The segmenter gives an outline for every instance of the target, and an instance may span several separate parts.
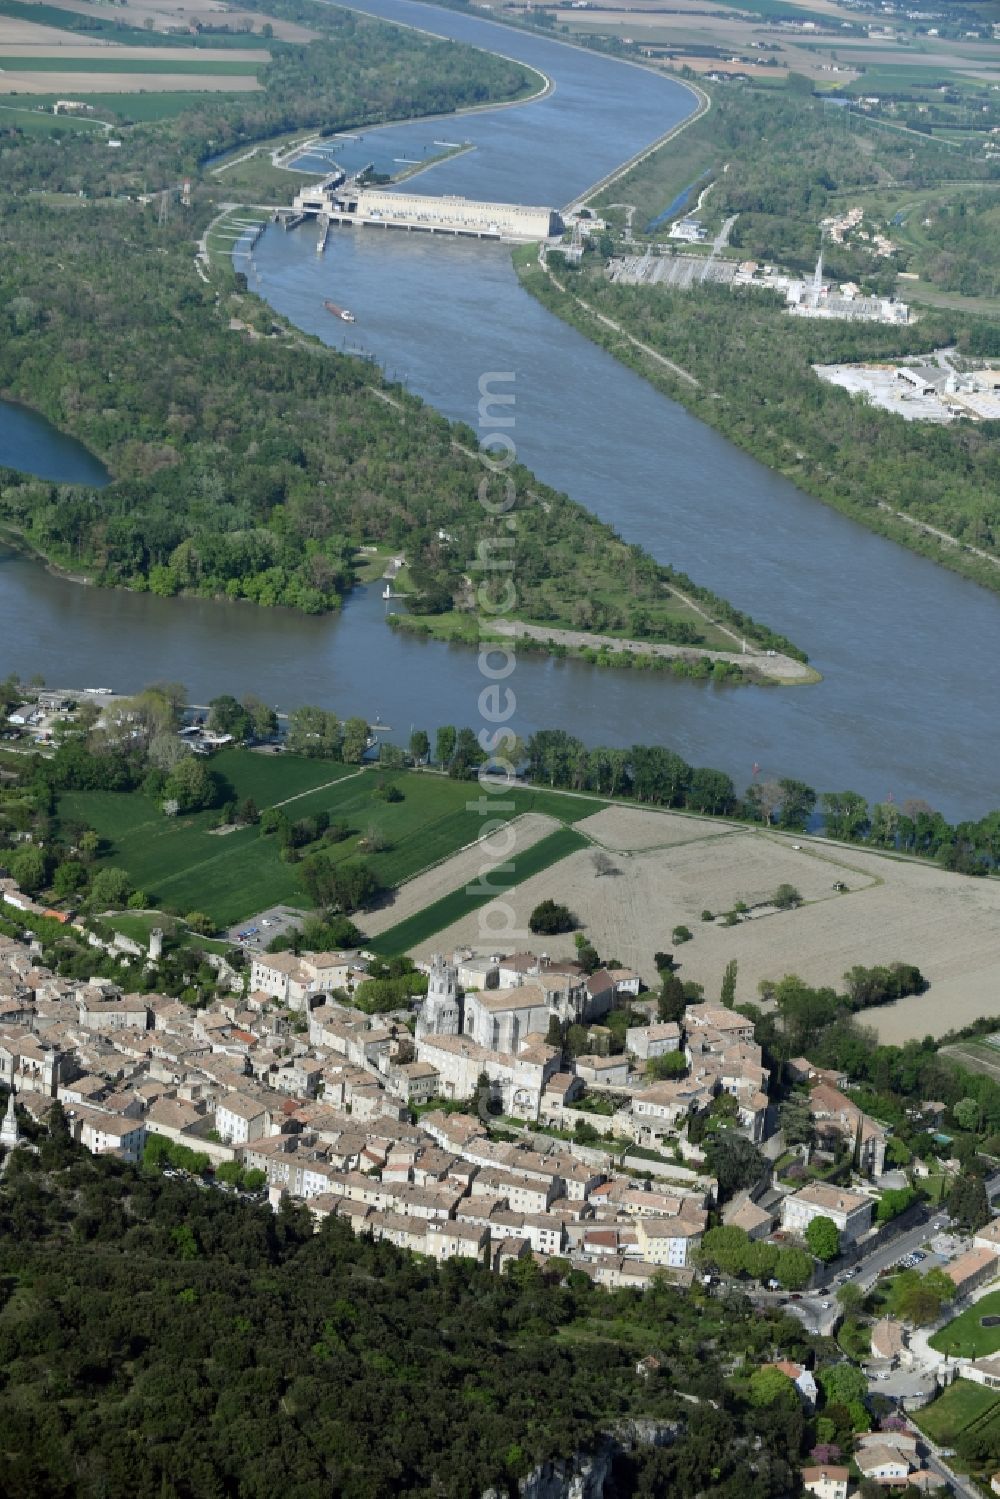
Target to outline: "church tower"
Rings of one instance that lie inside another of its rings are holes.
[[[427,994],[416,1020],[415,1034],[417,1041],[428,1035],[445,1035],[454,1036],[459,1034],[461,1016],[458,995],[457,968],[452,964],[447,963],[439,953],[432,957]]]

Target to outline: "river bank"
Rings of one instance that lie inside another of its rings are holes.
[[[518,619],[483,621],[477,615],[450,613],[439,617],[395,613],[388,616],[388,623],[395,630],[453,644],[463,644],[478,648],[491,641],[517,641],[520,652],[526,650],[560,659],[572,657],[599,667],[640,672],[668,672],[673,676],[731,686],[749,685],[812,685],[822,680],[821,674],[807,664],[781,652],[761,650],[727,651],[698,646],[626,638],[532,623]]]
[[[498,634],[505,637],[561,646],[573,651],[607,653],[620,658],[617,665],[643,657],[688,665],[700,661],[723,667],[733,667],[751,680],[782,685],[804,685],[821,681],[821,675],[807,664],[775,651],[724,651],[654,642],[618,639],[589,632],[563,630],[512,620],[496,622],[495,628]],[[717,679],[727,680],[724,671]]]
[[[631,332],[621,316],[612,317],[596,306],[585,281],[578,293],[544,264],[540,266],[533,250],[515,252],[515,264],[522,286],[551,311],[693,414],[803,491],[870,530],[994,592],[1000,594],[1000,557],[994,558],[917,515],[907,515],[873,494],[866,503],[844,492],[836,467],[823,470],[804,461],[807,456],[785,443],[776,443],[771,431],[734,416],[717,392],[707,391],[696,376]]]
[[[44,553],[30,542],[19,529],[7,523],[0,522],[0,547],[6,547],[39,565],[51,576],[74,584],[92,587],[96,583],[93,578],[82,573],[76,572],[47,558]]]

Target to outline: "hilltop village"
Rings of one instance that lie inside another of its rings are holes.
[[[276,1208],[284,1195],[305,1200],[317,1221],[334,1213],[362,1231],[441,1260],[467,1255],[501,1271],[511,1258],[562,1256],[601,1284],[643,1286],[660,1272],[682,1287],[692,1283],[711,1208],[723,1203],[721,1223],[784,1247],[773,1285],[799,1290],[812,1276],[813,1261],[790,1246],[811,1243],[810,1224],[822,1218],[836,1231],[836,1253],[865,1250],[886,1185],[887,1131],[840,1089],[845,1079],[798,1059],[793,1065],[823,1158],[853,1145],[857,1170],[852,1187],[811,1180],[796,1191],[775,1191],[752,1163],[747,1188],[721,1187],[697,1141],[699,1120],[724,1117],[727,1137],[756,1148],[768,1134],[768,1073],[750,1019],[720,1004],[689,1003],[681,1023],[656,1021],[657,1000],[640,996],[641,977],[624,969],[591,973],[526,952],[430,962],[427,993],[413,1012],[366,1016],[348,1001],[367,969],[360,953],[255,953],[245,981],[231,972],[232,992],[200,1011],[157,993],[128,994],[108,979],[64,980],[40,966],[29,944],[3,939],[0,1014],[0,1078],[39,1122],[58,1099],[75,1138],[90,1151],[135,1162],[180,1148],[179,1161],[238,1183],[246,1173]],[[631,1012],[624,1053],[610,1053],[602,1020],[625,1002]],[[570,1025],[584,1027],[600,1048],[567,1062],[559,1038]]]
[[[155,991],[164,933],[153,928],[145,951],[119,934],[107,944],[143,992],[106,977],[69,978],[52,971],[28,925],[48,916],[7,877],[0,884],[4,925],[23,934],[0,936],[0,1081],[9,1092],[0,1134],[1,1173],[21,1172],[48,1132],[58,1131],[90,1152],[282,1212],[288,1204],[304,1204],[316,1232],[334,1218],[362,1237],[439,1262],[468,1261],[494,1272],[580,1278],[609,1290],[727,1297],[738,1283],[764,1314],[786,1308],[825,1352],[813,1365],[774,1353],[750,1378],[750,1399],[768,1406],[786,1392],[831,1440],[817,1440],[801,1468],[801,1485],[820,1499],[847,1499],[860,1485],[976,1493],[947,1463],[939,1442],[980,1391],[992,1411],[1000,1370],[990,1343],[960,1337],[966,1321],[1000,1299],[990,1288],[1000,1273],[1000,1219],[991,1221],[990,1196],[1000,1183],[965,1174],[971,1157],[943,1128],[987,1129],[993,1093],[949,1103],[916,1099],[898,1129],[867,1112],[847,1071],[795,1056],[768,1067],[751,1006],[735,1007],[735,969],[719,1003],[690,992],[666,1019],[671,975],[655,995],[637,972],[528,951],[438,954],[402,973],[395,1008],[368,1014],[361,1006],[377,960],[365,951],[248,950],[242,971],[217,955],[215,996],[201,1008]],[[635,1364],[638,1379],[656,1381],[662,1365],[652,1353]],[[842,1393],[844,1432],[830,1421]],[[106,939],[75,923],[95,948]],[[911,1430],[898,1413],[919,1413]]]
[[[697,1154],[685,1165],[677,1126],[723,1090],[735,1097],[746,1137],[760,1140],[766,1107],[759,1050],[743,1017],[707,1004],[689,1009],[685,1038],[677,1024],[650,1024],[638,1008],[627,1055],[582,1057],[573,1071],[563,1070],[560,1048],[545,1041],[551,1020],[597,1025],[622,992],[637,993],[638,975],[600,973],[585,977],[571,965],[548,965],[527,953],[493,960],[434,961],[412,1040],[401,1015],[369,1017],[330,996],[349,993],[365,975],[365,959],[351,953],[258,954],[253,958],[246,989],[199,1011],[157,994],[128,995],[107,980],[69,983],[38,967],[30,949],[9,939],[1,949],[4,974],[0,1065],[20,1104],[41,1120],[58,1098],[75,1137],[90,1150],[139,1161],[154,1136],[203,1156],[214,1168],[230,1162],[259,1175],[275,1205],[284,1193],[306,1200],[316,1218],[343,1215],[356,1228],[441,1260],[466,1254],[501,1269],[511,1257],[566,1254],[602,1283],[643,1285],[660,1268],[688,1284],[714,1186]],[[677,1160],[650,1149],[619,1170],[605,1153],[538,1134],[539,1127],[569,1128],[597,1119],[641,1147],[676,1141]],[[644,1065],[668,1053],[690,1059],[684,1080],[647,1082]],[[493,1140],[476,1107],[493,1108],[521,1127],[510,1141]],[[616,1099],[615,1116],[606,1120],[584,1109],[590,1088]],[[773,1219],[747,1204],[739,1218],[770,1228]],[[662,1186],[649,1178],[658,1163]]]

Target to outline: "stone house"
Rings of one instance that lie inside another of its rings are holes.
[[[259,1099],[238,1092],[225,1095],[216,1108],[215,1127],[222,1140],[235,1145],[245,1144],[269,1133],[273,1117],[271,1108]]]
[[[786,1231],[802,1237],[811,1221],[819,1217],[826,1217],[835,1223],[843,1243],[854,1242],[868,1232],[871,1226],[873,1206],[871,1199],[862,1194],[822,1183],[811,1183],[798,1192],[784,1199],[782,1205],[782,1226]]]
[[[834,1466],[827,1465],[806,1468],[802,1470],[802,1480],[803,1488],[817,1499],[848,1499],[850,1480],[850,1469],[845,1466]]]

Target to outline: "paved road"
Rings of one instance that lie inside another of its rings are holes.
[[[918,1249],[931,1235],[940,1231],[948,1221],[946,1213],[939,1213],[922,1219],[920,1223],[884,1244],[857,1262],[859,1267],[853,1278],[861,1290],[869,1290],[882,1270],[887,1269],[912,1250]]]
[[[982,1491],[968,1478],[955,1472],[940,1455],[940,1449],[921,1433],[923,1443],[928,1451],[924,1460],[926,1467],[940,1477],[943,1483],[949,1485],[955,1494],[967,1499],[982,1499]]]
[[[836,1279],[844,1270],[836,1264],[827,1273],[826,1279],[813,1291],[799,1295],[795,1299],[786,1291],[771,1292],[760,1290],[752,1297],[758,1305],[771,1307],[782,1306],[799,1318],[810,1332],[824,1336],[831,1335],[841,1313],[836,1298]],[[888,1268],[913,1250],[917,1249],[946,1224],[947,1220],[945,1213],[927,1214],[918,1223],[884,1243],[854,1264],[851,1280],[863,1291],[869,1290],[882,1270]]]

